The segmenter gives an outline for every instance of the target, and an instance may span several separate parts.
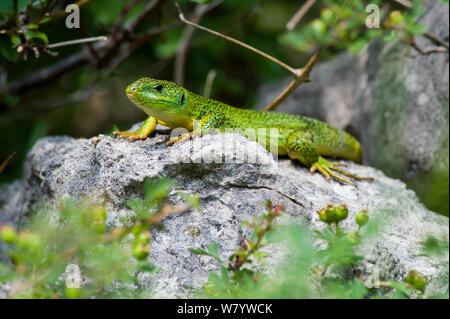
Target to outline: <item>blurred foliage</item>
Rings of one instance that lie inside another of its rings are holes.
[[[152,296],[148,283],[139,279],[142,272],[157,276],[158,269],[148,260],[152,238],[151,229],[159,224],[162,218],[171,213],[181,212],[194,205],[198,208],[198,199],[189,198],[191,204],[178,211],[176,206],[169,205],[167,197],[174,183],[166,178],[145,181],[143,198],[130,199],[128,205],[135,213],[121,221],[120,226],[107,226],[107,212],[102,205],[86,198],[77,202],[71,199],[42,203],[30,220],[19,231],[9,224],[0,225],[0,240],[8,245],[7,254],[10,258],[8,262],[0,264],[0,290],[10,298],[148,298]],[[355,230],[344,232],[340,224],[348,218],[348,208],[344,205],[330,205],[319,211],[317,218],[327,225],[320,230],[311,231],[302,226],[281,224],[277,222],[284,209],[281,205],[273,206],[269,201],[266,205],[267,212],[242,225],[254,231],[248,240],[243,237],[239,246],[226,262],[221,259],[219,247],[216,243],[209,244],[206,251],[200,248],[189,249],[192,254],[210,256],[222,264],[220,273],[211,272],[204,291],[195,291],[193,296],[213,298],[423,298],[429,280],[437,278],[427,278],[413,270],[409,271],[404,282],[389,280],[362,273],[359,266],[364,257],[356,253],[358,246],[366,241],[375,240],[382,228],[382,222],[369,218],[369,212],[362,210],[355,218]],[[264,263],[270,253],[263,248],[273,243],[283,245],[288,249],[276,263],[275,271],[268,274],[262,273],[257,265]],[[444,255],[448,249],[448,239],[429,237],[422,244],[424,256]],[[431,298],[448,298],[448,294],[427,296]]]
[[[422,35],[425,31],[425,25],[416,23],[417,18],[424,12],[420,5],[422,1],[413,1],[413,9],[401,11],[382,0],[376,1],[348,1],[344,7],[339,1],[327,0],[323,2],[323,6],[318,17],[309,22],[298,31],[289,32],[281,36],[280,41],[294,47],[301,51],[310,51],[320,48],[326,48],[322,55],[329,56],[341,51],[346,50],[356,54],[362,51],[372,39],[383,36],[385,41],[392,41],[398,39],[405,41],[410,41],[411,37],[417,35]],[[377,5],[380,9],[380,20],[379,24],[380,28],[366,28],[366,22],[371,11],[366,12],[366,7],[368,4]]]
[[[9,285],[8,292],[9,298],[130,298],[149,297],[148,292],[138,280],[138,273],[153,273],[157,270],[148,260],[152,236],[149,230],[158,225],[161,219],[173,212],[177,212],[178,206],[170,206],[166,197],[174,184],[168,179],[146,180],[143,199],[134,199],[130,201],[130,208],[134,209],[135,214],[124,220],[122,226],[106,227],[107,212],[103,206],[87,199],[79,202],[69,199],[43,204],[33,215],[30,221],[18,232],[10,224],[0,225],[0,239],[9,245],[8,254],[11,261],[7,264],[0,263],[0,288],[5,284]],[[68,265],[76,265],[80,271],[80,277],[74,279],[74,273],[69,271]],[[183,206],[183,211],[187,210],[189,206]]]
[[[249,240],[243,240],[236,252],[229,257],[228,264],[221,260],[217,243],[210,244],[207,249],[189,249],[193,254],[210,256],[222,264],[220,274],[210,272],[204,291],[197,292],[201,297],[218,298],[374,298],[423,298],[428,280],[414,270],[409,271],[403,282],[378,278],[373,274],[360,273],[358,267],[364,258],[356,253],[357,248],[363,241],[374,240],[381,230],[382,222],[375,220],[369,221],[369,213],[363,210],[356,215],[355,222],[358,228],[354,231],[344,232],[341,227],[341,223],[348,218],[348,208],[344,205],[329,205],[318,212],[318,218],[328,226],[320,230],[310,230],[298,225],[276,225],[275,220],[281,213],[283,208],[279,206],[273,207],[269,201],[267,205],[267,213],[257,217],[251,222],[243,223],[254,231]],[[264,258],[269,256],[268,252],[261,249],[271,243],[276,243],[288,248],[278,264],[277,271],[265,275],[255,263],[264,264]],[[438,240],[430,236],[423,244],[424,254],[445,254],[448,249],[448,239]],[[447,294],[428,296],[430,298],[448,298],[448,288]],[[317,245],[317,239],[323,243]],[[361,233],[363,227],[368,228]],[[448,286],[448,275],[446,281]]]

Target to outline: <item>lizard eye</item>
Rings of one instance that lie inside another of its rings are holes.
[[[163,86],[161,85],[159,85],[154,88],[154,89],[159,92],[161,92],[163,88]]]

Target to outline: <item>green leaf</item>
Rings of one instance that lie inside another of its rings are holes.
[[[188,248],[189,251],[197,255],[204,255],[209,256],[219,261],[219,262],[223,262],[222,261],[219,256],[217,243],[210,243],[207,248],[209,250],[207,251],[206,251],[200,248]]]
[[[50,21],[51,19],[50,15],[49,17],[48,15],[47,17],[45,17],[39,21],[39,24],[44,24]]]
[[[48,38],[46,34],[45,33],[28,30],[26,31],[25,32],[25,37],[28,39],[33,38],[37,38],[41,40],[46,44],[48,44]]]
[[[213,242],[208,245],[208,250],[211,256],[216,259],[220,261],[221,260],[219,255],[218,248],[218,244]]]
[[[408,31],[415,35],[421,35],[425,33],[426,31],[426,26],[423,24],[416,24],[408,27]]]
[[[40,25],[31,23],[27,25],[27,29],[30,30],[34,30],[39,28],[39,26]]]
[[[14,34],[15,35],[11,35],[11,41],[14,45],[18,45],[21,44],[21,40],[20,40],[19,36],[18,36]]]
[[[14,40],[11,37],[11,41],[6,37],[1,37],[0,40],[0,52],[2,56],[11,61],[17,61],[20,57],[20,55],[10,42]],[[20,40],[19,38],[19,42],[20,44]]]
[[[393,281],[390,281],[390,286],[396,290],[402,293],[408,295],[406,296],[410,296],[410,295],[413,290],[412,288],[408,288],[405,283],[403,283],[395,281],[391,280]]]
[[[225,281],[224,278],[215,273],[211,272],[208,276],[208,280],[212,282],[214,284],[215,288],[221,290],[225,290],[228,286],[228,281]]]
[[[385,40],[383,41],[390,42],[396,40],[398,37],[398,32],[396,30],[392,30],[390,34],[391,35],[388,35],[383,38]]]
[[[144,272],[151,273],[155,272],[156,268],[149,260],[145,259],[146,260],[141,260],[138,262],[137,269]]]
[[[221,276],[224,282],[226,282],[228,285],[229,281],[228,270],[225,266],[221,266]]]
[[[351,44],[348,49],[351,53],[356,54],[360,53],[367,45],[368,44],[368,40],[366,39],[359,39]]]

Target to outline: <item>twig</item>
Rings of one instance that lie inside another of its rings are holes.
[[[157,213],[145,219],[145,222],[150,225],[156,225],[160,223],[164,218],[172,214],[179,214],[183,213],[187,211],[192,207],[186,203],[176,206],[171,205],[169,202],[166,202],[161,210]]]
[[[426,49],[423,49],[418,46],[415,40],[413,40],[406,42],[406,43],[411,45],[416,51],[423,55],[428,55],[434,53],[447,53],[448,51],[448,49],[447,48],[442,46],[438,46]]]
[[[440,46],[442,46],[448,49],[449,49],[449,45],[446,43],[442,41],[436,36],[435,35],[428,32],[425,32],[423,35],[423,36],[436,44]]]
[[[209,98],[210,96],[213,82],[217,74],[217,71],[215,70],[210,70],[207,75],[206,81],[205,82],[205,86],[203,96]]]
[[[183,85],[184,79],[184,75],[186,55],[189,48],[189,45],[193,35],[196,30],[194,26],[187,26],[184,31],[178,47],[175,59],[174,75],[174,79],[177,84]],[[195,9],[194,16],[190,19],[192,19],[193,23],[199,23],[203,15],[223,2],[223,0],[217,0],[209,4],[198,4]]]
[[[286,29],[290,31],[293,30],[303,17],[315,3],[317,1],[315,0],[307,0],[299,9],[289,21],[286,25]]]
[[[295,78],[281,94],[273,101],[265,107],[265,110],[273,110],[296,88],[302,83],[310,81],[309,75],[311,71],[318,59],[318,53],[314,54],[309,61],[305,67],[298,69],[294,68],[279,60],[247,44],[235,39],[213,30],[207,28],[192,22],[186,19],[178,3],[174,3],[177,7],[179,12],[179,16],[180,20],[187,24],[222,38],[246,48],[256,53],[281,66],[293,74]]]
[[[73,45],[87,43],[99,41],[105,41],[109,39],[105,36],[99,36],[97,37],[93,37],[80,39],[67,41],[60,42],[48,45],[47,48],[50,49],[58,47]]]
[[[168,25],[153,29],[148,32],[138,35],[134,36],[132,40],[123,48],[120,51],[111,61],[107,69],[106,68],[106,73],[109,73],[116,69],[121,62],[125,59],[138,47],[144,43],[157,36],[181,24],[177,21],[178,22],[168,24]]]
[[[187,24],[195,27],[201,30],[205,31],[239,45],[248,49],[264,57],[281,66],[295,75],[296,70],[288,65],[273,57],[247,44],[235,39],[215,31],[194,23],[186,19],[178,3],[174,3],[177,7],[179,12],[179,16],[180,20]]]
[[[126,17],[129,12],[136,6],[139,1],[140,0],[132,0],[129,4],[126,5],[122,8],[121,12],[115,22],[111,33],[114,34],[118,32]]]
[[[32,73],[21,79],[17,80],[5,85],[5,87],[0,89],[11,94],[18,94],[30,89],[43,86],[55,80],[64,74],[83,64],[92,63],[100,68],[104,66],[109,60],[113,58],[112,52],[116,50],[121,43],[129,39],[129,35],[142,23],[143,23],[152,12],[157,9],[160,4],[167,0],[153,0],[142,10],[140,14],[131,21],[125,25],[125,29],[114,36],[108,37],[107,41],[96,43],[93,47],[96,52],[103,52],[102,61],[92,61],[92,54],[87,50],[83,50],[68,57],[61,61]]]
[[[9,155],[7,159],[1,164],[0,165],[0,173],[2,173],[2,172],[6,167],[16,153],[15,151],[10,155]]]
[[[338,12],[337,13],[334,21],[333,24],[335,24],[338,20],[339,19],[343,9],[347,3],[348,0],[344,0],[343,4],[340,7]]]

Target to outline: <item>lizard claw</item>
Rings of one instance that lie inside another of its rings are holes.
[[[166,142],[166,146],[169,146],[173,144],[178,144],[190,138],[191,137],[191,133],[184,133],[181,135],[172,137]]]
[[[361,177],[354,174],[348,172],[337,167],[340,166],[346,167],[347,165],[343,163],[332,163],[321,157],[319,157],[319,160],[315,163],[311,165],[310,169],[311,173],[318,171],[328,180],[332,177],[337,180],[343,183],[346,183],[351,185],[355,185],[355,183],[349,179],[345,178],[346,177],[341,176],[342,175],[349,177],[356,180],[373,180],[373,178],[367,177]],[[337,173],[341,174],[339,176]]]
[[[120,137],[118,138],[125,138],[129,140],[143,140],[147,138],[147,135],[143,134],[142,134],[138,131],[134,132],[118,131],[113,132],[113,135],[118,136]]]

